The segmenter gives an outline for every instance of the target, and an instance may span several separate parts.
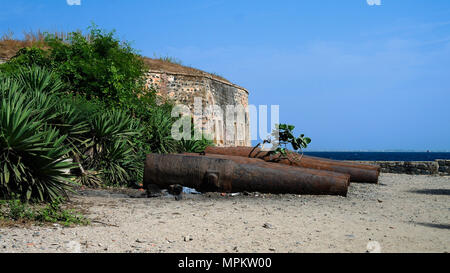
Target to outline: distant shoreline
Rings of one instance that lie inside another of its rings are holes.
[[[380,151],[376,152],[360,151],[342,151],[338,152],[334,151],[305,151],[305,155],[321,157],[338,160],[365,161],[434,161],[439,159],[443,159],[450,160],[450,152],[384,152]]]
[[[445,150],[440,151],[432,150],[417,150],[419,151],[411,150],[308,150],[304,152],[314,152],[312,153],[320,152],[326,152],[347,153],[450,153],[450,150]]]

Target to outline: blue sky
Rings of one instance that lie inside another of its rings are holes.
[[[250,1],[208,1],[81,0],[81,5],[68,5],[65,0],[0,0],[0,34],[10,30],[19,35],[25,30],[68,31],[87,28],[92,21],[104,29],[117,31],[118,37],[129,41],[145,56],[166,55],[178,58],[185,64],[219,74],[250,91],[249,103],[256,105],[280,104],[280,121],[296,125],[296,133],[303,132],[313,140],[308,150],[419,150],[450,151],[450,0],[381,0],[381,5],[368,5],[366,0]]]

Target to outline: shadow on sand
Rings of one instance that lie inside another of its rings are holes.
[[[450,225],[448,224],[441,224],[427,223],[415,222],[415,224],[427,227],[442,229],[450,229]]]
[[[450,195],[450,189],[424,189],[420,190],[412,190],[408,192],[421,194],[436,195]]]

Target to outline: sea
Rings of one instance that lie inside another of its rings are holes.
[[[433,161],[437,159],[445,159],[450,160],[450,152],[350,152],[328,152],[324,151],[316,152],[306,152],[305,150],[304,154],[307,155],[326,158],[338,160],[370,161]]]

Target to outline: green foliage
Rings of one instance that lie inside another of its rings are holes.
[[[295,129],[295,125],[281,124],[277,124],[275,129],[273,130],[272,134],[274,141],[269,140],[265,140],[264,143],[272,143],[277,148],[274,150],[269,152],[268,155],[280,155],[283,157],[287,157],[287,145],[291,143],[293,150],[297,152],[299,151],[303,154],[303,148],[307,148],[308,144],[312,141],[309,137],[305,137],[303,133],[297,138],[294,136],[292,131]]]
[[[66,210],[61,207],[61,201],[62,200],[58,199],[53,201],[48,204],[43,208],[37,211],[34,216],[34,220],[42,222],[60,223],[65,226],[69,226],[73,224],[81,225],[85,225],[89,224],[89,220],[88,220],[80,214],[75,212],[74,210]]]
[[[63,209],[61,205],[62,199],[56,199],[44,206],[36,205],[32,207],[18,199],[13,198],[7,201],[0,201],[0,219],[19,220],[28,220],[42,222],[59,223],[65,226],[78,225],[88,225],[90,221],[80,214],[72,210]]]
[[[211,146],[213,146],[213,141],[210,140],[206,138],[202,137],[202,139],[200,140],[187,140],[181,139],[179,142],[180,152],[195,153],[200,153],[205,151],[206,147]]]
[[[158,153],[170,153],[177,152],[178,148],[177,145],[177,141],[172,138],[171,133],[172,126],[175,120],[171,116],[171,112],[172,108],[171,105],[163,105],[163,106],[154,108],[150,111],[148,119],[144,128],[144,136],[148,141],[150,148],[151,152]]]
[[[99,29],[94,24],[90,29],[89,35],[85,36],[78,32],[73,32],[69,34],[67,39],[63,40],[54,36],[48,35],[45,40],[50,49],[50,59],[52,63],[52,67],[60,74],[62,78],[68,82],[75,92],[91,97],[98,98],[110,105],[114,107],[120,107],[126,109],[135,102],[137,97],[144,92],[144,80],[145,66],[143,61],[130,46],[127,42],[122,43],[114,37],[114,32],[106,32]]]
[[[66,86],[57,74],[47,69],[43,68],[39,66],[34,65],[27,67],[20,67],[16,73],[12,76],[17,80],[18,84],[28,91],[39,92],[46,94],[52,94],[59,93],[65,90]]]
[[[47,123],[51,126],[57,129],[61,135],[67,136],[64,142],[64,145],[71,149],[73,154],[77,154],[81,153],[81,148],[86,147],[86,143],[92,138],[89,134],[91,128],[89,123],[78,108],[69,102],[65,101],[61,101],[60,103],[55,105],[52,110],[57,114],[50,120]]]
[[[7,198],[14,194],[19,194],[22,199],[51,200],[65,193],[69,184],[75,184],[66,173],[69,169],[78,168],[76,181],[91,186],[97,186],[101,184],[116,185],[138,184],[142,179],[145,151],[141,150],[144,145],[135,145],[144,142],[140,122],[125,111],[107,110],[106,104],[97,99],[88,100],[84,97],[69,95],[54,73],[36,66],[20,69],[16,77],[1,77],[0,85],[2,109],[0,111],[1,132],[0,137],[1,151],[0,155],[2,172],[0,176],[0,193]],[[71,158],[76,164],[69,163]]]
[[[40,113],[46,113],[46,103],[39,99],[45,96],[37,92],[40,96],[34,97],[22,92],[17,84],[11,84],[0,88],[1,92],[0,99],[0,195],[9,198],[16,193],[22,200],[53,200],[61,196],[65,196],[70,183],[69,176],[64,172],[72,166],[66,159],[69,149],[62,145],[67,137],[60,135],[58,130],[49,126],[46,122],[47,117]]]
[[[82,172],[80,172],[75,181],[79,184],[82,185],[95,188],[100,186],[104,184],[102,179],[101,177],[101,173],[97,171],[93,170],[86,170]]]
[[[191,126],[191,139],[187,140],[186,141],[183,137],[178,143],[179,148],[179,152],[196,153],[200,153],[205,151],[206,147],[214,145],[213,140],[212,142],[211,138],[205,137],[202,133],[202,138],[200,139],[194,139],[194,138],[196,131],[193,120],[193,118],[190,118]]]
[[[311,142],[311,138],[305,137],[303,133],[299,137],[295,138],[292,131],[296,128],[292,125],[282,124],[277,125],[278,130],[275,130],[274,134],[278,133],[279,134],[278,143],[279,145],[283,145],[285,147],[289,144],[291,144],[294,151],[300,150],[303,148],[307,148],[307,145]],[[285,153],[282,154],[285,155]]]
[[[0,139],[0,167],[5,169],[0,176],[0,194],[7,197],[16,192],[22,199],[43,200],[53,200],[60,195],[64,195],[70,184],[80,183],[88,186],[111,185],[133,185],[142,182],[144,155],[149,152],[166,153],[181,151],[201,151],[209,142],[204,139],[197,141],[175,141],[171,136],[171,128],[174,120],[171,116],[172,104],[157,105],[156,89],[145,87],[145,67],[142,59],[127,43],[120,42],[113,32],[104,32],[94,25],[90,29],[88,35],[83,35],[79,32],[72,32],[62,38],[55,35],[46,34],[44,40],[34,47],[21,49],[11,60],[0,66],[0,90],[2,107],[0,115],[1,128]],[[71,181],[71,174],[77,177]],[[32,162],[37,165],[28,166]]]
[[[0,213],[3,219],[4,218],[15,220],[24,219],[31,219],[35,216],[34,215],[33,211],[28,208],[27,204],[23,202],[19,199],[11,199],[7,201],[9,202],[4,202],[0,203],[0,208],[7,204],[9,209],[4,212],[4,208]]]
[[[140,123],[135,119],[131,117],[126,113],[115,110],[106,112],[97,114],[91,121],[92,131],[91,133],[92,137],[85,162],[88,168],[97,170],[101,170],[103,179],[110,185],[124,185],[131,184],[141,177],[143,166],[143,160],[140,160],[136,150],[140,147],[135,147],[131,137],[136,137],[141,135]]]
[[[14,75],[19,70],[25,67],[37,66],[44,67],[51,67],[51,62],[49,56],[48,51],[45,50],[39,47],[25,47],[19,50],[16,54],[11,60],[4,64],[0,65],[0,72],[6,73],[10,75]]]
[[[91,98],[98,98],[111,107],[133,110],[139,102],[139,98],[153,92],[145,87],[145,77],[146,68],[142,59],[127,42],[122,42],[116,38],[114,32],[105,32],[94,25],[89,28],[88,36],[78,32],[72,32],[63,38],[47,33],[44,40],[46,50],[37,47],[21,49],[11,61],[1,66],[1,70],[8,72],[12,74],[22,67],[37,65],[49,68],[59,75],[64,82],[70,86],[72,92]]]

